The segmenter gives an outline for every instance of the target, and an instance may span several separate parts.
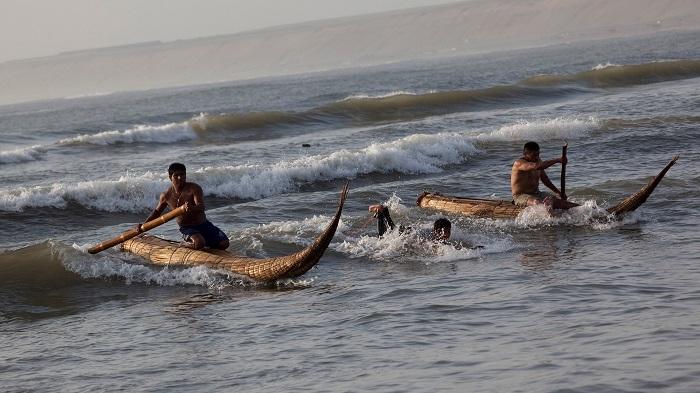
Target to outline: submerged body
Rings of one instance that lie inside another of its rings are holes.
[[[368,209],[371,212],[375,213],[375,217],[377,220],[378,236],[383,236],[389,229],[393,230],[395,229],[395,225],[389,211],[389,208],[380,204],[375,205],[370,205]],[[435,242],[440,242],[444,243],[448,242],[451,235],[451,222],[443,217],[434,222],[431,236],[431,240]],[[399,226],[399,230],[401,233],[412,228],[409,228],[403,226]]]

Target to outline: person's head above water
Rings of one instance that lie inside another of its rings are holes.
[[[186,173],[186,168],[184,164],[175,162],[169,165],[168,170],[169,177],[172,177],[174,173],[179,172]]]
[[[523,150],[523,155],[527,161],[537,161],[539,158],[540,149],[539,145],[535,142],[534,141],[530,141],[525,144]]]
[[[524,152],[529,152],[527,151],[533,152],[540,151],[540,147],[539,144],[533,141],[528,141],[530,142],[525,143],[524,148],[523,147]]]
[[[434,239],[440,241],[445,241],[450,239],[451,233],[451,222],[445,218],[440,218],[434,222],[433,229],[433,233]]]
[[[169,179],[170,179],[172,183],[176,190],[180,190],[185,185],[186,181],[186,169],[184,164],[178,163],[172,163],[168,168]]]

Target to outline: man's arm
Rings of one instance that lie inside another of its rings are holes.
[[[194,204],[186,203],[185,211],[188,213],[195,213],[204,212],[205,208],[204,204],[203,191],[199,185],[195,184],[193,186],[193,198]]]
[[[378,230],[379,236],[383,236],[384,232],[385,234],[387,230],[387,226],[393,230],[395,226],[390,216],[388,208],[380,204],[376,205],[369,205],[369,212],[374,212],[377,219]]]
[[[544,185],[554,192],[555,194],[560,196],[561,197],[562,197],[561,193],[557,188],[551,181],[543,169],[540,172],[540,179]]]
[[[140,223],[136,225],[137,230],[140,234],[142,232],[141,225],[154,219],[160,216],[163,212],[167,206],[167,202],[166,200],[165,193],[161,193],[158,204],[150,215],[146,219],[143,223]]]
[[[548,168],[555,164],[560,163],[566,163],[566,157],[560,157],[558,158],[542,161],[537,162],[537,163],[525,161],[524,159],[517,160],[514,164],[514,169],[521,171],[526,171],[543,170]]]

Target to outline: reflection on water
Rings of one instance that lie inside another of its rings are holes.
[[[201,294],[197,294],[185,296],[180,298],[176,298],[168,305],[164,309],[165,312],[177,314],[186,313],[213,303],[225,300],[230,301],[234,301],[230,297],[226,297],[220,294],[212,293],[205,293]]]
[[[539,271],[555,268],[557,264],[567,263],[576,259],[579,252],[577,237],[571,232],[581,232],[585,230],[575,228],[561,227],[556,227],[549,230],[542,230],[525,237],[525,239],[521,239],[522,244],[526,245],[528,248],[519,254],[517,260],[524,267],[530,270]]]

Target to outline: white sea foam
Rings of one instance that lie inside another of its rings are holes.
[[[169,182],[165,179],[158,180],[159,176],[150,172],[137,177],[128,174],[115,181],[91,181],[72,183],[55,183],[49,186],[21,187],[10,189],[0,190],[0,211],[21,211],[29,207],[44,207],[65,208],[69,201],[74,201],[85,207],[112,212],[121,211],[142,211],[153,207],[160,193],[167,188]]]
[[[379,99],[402,95],[409,95],[414,96],[419,94],[417,93],[408,91],[398,90],[399,91],[394,91],[386,93],[378,94],[373,95],[360,93],[351,95],[341,100],[341,101],[345,101],[359,99]],[[428,93],[434,92],[433,90]]]
[[[485,227],[498,228],[503,230],[518,229],[526,229],[556,226],[584,226],[599,230],[607,230],[640,221],[640,212],[633,212],[624,216],[621,220],[608,213],[605,209],[599,206],[595,200],[579,200],[569,199],[582,205],[565,211],[558,211],[553,214],[548,211],[544,205],[533,206],[525,209],[513,220],[502,220],[462,218],[465,222],[477,227]]]
[[[84,253],[88,245],[79,245],[73,244],[73,251],[57,248],[53,251],[58,253],[59,257],[66,269],[79,275],[84,278],[119,278],[125,280],[126,284],[139,283],[153,284],[165,286],[186,285],[198,285],[216,289],[231,286],[245,286],[253,284],[251,280],[227,271],[211,269],[201,266],[185,268],[150,265],[144,265],[141,260],[132,255],[124,253],[117,254],[108,252],[98,256],[91,256]]]
[[[39,145],[32,145],[34,146],[27,147],[4,151],[0,151],[0,164],[20,163],[38,160],[41,156],[46,150],[45,146]]]
[[[366,220],[367,216],[355,217],[345,215],[348,221],[341,220],[330,248],[354,258],[365,257],[375,260],[437,262],[451,261],[478,258],[485,254],[505,252],[515,247],[511,237],[503,236],[496,238],[478,233],[464,230],[454,226],[452,232],[452,244],[435,243],[427,239],[432,223],[432,218],[416,225],[411,224],[414,230],[400,235],[398,230],[387,232],[381,239],[374,234],[374,225],[370,226],[356,225]],[[301,220],[279,221],[248,228],[232,235],[232,244],[244,246],[253,243],[251,239],[258,241],[271,240],[305,246],[311,243],[328,224],[332,217],[320,215]],[[406,221],[412,210],[402,204],[400,199],[395,195],[382,203],[390,209],[397,223]],[[255,257],[269,257],[265,253],[255,249]]]
[[[415,225],[411,223],[412,230],[401,233],[397,230],[389,231],[381,237],[371,234],[364,234],[358,237],[348,236],[342,233],[336,236],[341,243],[330,244],[332,248],[353,258],[365,257],[376,260],[396,262],[419,261],[427,263],[452,261],[478,258],[486,254],[505,252],[515,247],[513,240],[507,237],[497,238],[483,236],[465,231],[453,225],[451,241],[446,244],[433,242],[429,238],[432,225],[432,221]]]
[[[479,141],[493,142],[506,141],[540,140],[555,139],[571,139],[585,137],[600,126],[600,120],[594,117],[581,118],[571,117],[559,117],[554,119],[528,120],[522,120],[516,123],[503,126],[491,132],[479,134],[475,137]]]
[[[361,150],[353,151],[344,149],[327,155],[319,155],[304,157],[271,165],[246,165],[204,168],[196,172],[203,175],[203,187],[209,193],[220,196],[256,199],[293,190],[298,184],[346,178],[377,172],[384,173],[397,172],[410,174],[439,172],[446,165],[462,162],[466,157],[477,152],[469,137],[456,133],[441,133],[432,135],[418,134],[387,143],[375,143]]]
[[[367,222],[366,217],[352,218],[344,217],[356,225],[348,224],[336,232],[335,240],[330,247],[353,258],[363,257],[375,260],[398,262],[417,261],[427,263],[452,261],[478,258],[486,254],[505,252],[515,247],[513,240],[508,236],[488,236],[457,226],[453,222],[450,241],[448,244],[437,243],[430,240],[434,220],[443,216],[437,215],[433,217],[420,217],[418,222],[412,217],[416,211],[403,205],[401,200],[395,194],[382,204],[388,208],[396,225],[403,225],[413,229],[400,233],[398,229],[386,232],[382,237],[378,237],[373,229],[375,225],[361,225]],[[376,222],[373,218],[371,224]]]
[[[144,264],[143,260],[131,254],[123,253],[106,252],[97,256],[88,255],[86,250],[92,245],[88,244],[81,245],[75,244],[70,248],[54,244],[51,251],[57,255],[66,269],[79,275],[84,278],[97,279],[105,279],[116,278],[124,280],[126,284],[142,283],[165,286],[192,285],[204,286],[213,289],[222,289],[228,287],[244,287],[267,286],[270,284],[257,282],[245,276],[235,274],[226,270],[208,268],[203,266],[189,267],[173,267]],[[314,281],[313,277],[278,280],[272,284],[279,288],[302,288],[311,286]]]
[[[227,197],[257,199],[294,190],[299,184],[346,178],[377,172],[383,173],[396,172],[413,174],[440,172],[444,166],[461,162],[478,151],[472,143],[470,137],[456,133],[441,133],[432,135],[418,134],[390,142],[373,144],[357,151],[343,150],[325,155],[310,156],[268,165],[245,165],[203,168],[191,173],[190,179],[200,184],[208,195]],[[152,208],[158,196],[168,185],[167,178],[150,172],[139,176],[128,174],[115,181],[91,181],[72,183],[55,183],[50,186],[0,190],[0,211],[20,211],[29,207],[49,207],[64,208],[68,201],[74,201],[86,207],[108,211],[141,211]]]
[[[621,67],[619,66],[621,65],[608,62],[604,64],[601,63],[591,69],[595,71],[600,70],[601,70],[612,67]]]
[[[183,122],[179,123],[171,123],[163,125],[139,125],[133,128],[125,130],[120,130],[106,131],[95,134],[85,134],[70,138],[60,140],[57,144],[83,144],[106,145],[136,143],[173,143],[186,140],[192,140],[197,138],[197,135],[188,122]]]
[[[302,184],[348,178],[374,173],[386,173],[395,172],[409,174],[432,173],[440,172],[445,166],[460,163],[479,151],[473,142],[536,139],[557,139],[583,137],[600,124],[596,118],[558,118],[533,121],[526,121],[502,127],[494,131],[471,136],[460,133],[416,134],[389,142],[374,143],[360,150],[342,150],[327,154],[302,157],[270,164],[249,164],[230,166],[205,167],[191,172],[189,178],[201,185],[207,194],[230,198],[256,199],[292,191]],[[57,183],[42,187],[23,187],[0,190],[0,211],[19,211],[29,207],[49,207],[64,208],[68,201],[74,201],[86,207],[109,211],[142,211],[152,208],[158,196],[168,185],[167,177],[149,172],[142,175],[129,174],[114,181],[90,181],[74,183]]]
[[[271,239],[287,243],[292,243],[304,246],[308,245],[323,231],[330,222],[333,217],[322,215],[314,215],[313,217],[307,218],[300,221],[278,221],[260,225],[256,227],[247,228],[234,236],[239,239],[235,240],[254,244],[255,242],[247,239],[258,239],[262,238]],[[341,232],[347,229],[342,219],[338,225],[337,232]]]

